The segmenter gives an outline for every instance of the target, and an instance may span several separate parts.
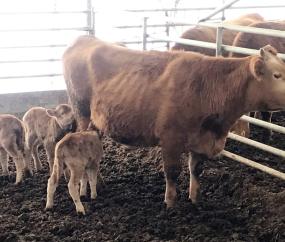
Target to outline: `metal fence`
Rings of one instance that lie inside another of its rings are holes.
[[[116,28],[142,28],[142,41],[124,41],[125,44],[135,44],[142,43],[143,48],[145,51],[147,47],[147,43],[174,42],[191,45],[214,49],[216,49],[216,54],[220,55],[222,50],[240,53],[249,55],[258,53],[258,50],[223,45],[222,42],[223,30],[231,30],[256,34],[272,36],[285,38],[285,31],[280,31],[274,30],[253,28],[241,26],[227,25],[212,23],[200,22],[199,25],[208,27],[217,28],[217,34],[216,43],[209,43],[201,41],[189,40],[178,38],[147,33],[149,27],[165,27],[167,32],[167,28],[178,26],[193,26],[198,24],[196,23],[189,23],[181,20],[165,17],[166,24],[156,24],[147,25],[148,17],[143,17],[141,25],[113,26]],[[39,12],[0,12],[0,14],[66,14],[77,13],[86,14],[87,22],[87,26],[76,28],[54,28],[32,29],[0,29],[0,32],[39,31],[58,31],[69,30],[86,31],[91,35],[95,35],[95,15],[96,13],[91,5],[91,0],[87,0],[87,7],[88,9],[80,11],[61,11]],[[270,174],[276,176],[285,180],[285,174],[244,158],[231,153],[227,151],[223,151],[222,154],[228,157],[261,170]],[[229,134],[229,138],[254,146],[285,158],[285,152],[281,150],[232,134]],[[164,9],[125,10],[122,12],[157,12],[206,10],[215,10],[215,7],[209,7],[207,8],[194,8],[180,9],[176,8]],[[244,116],[240,119],[285,134],[285,128],[248,117],[249,116]],[[0,79],[46,77],[61,76],[61,73],[49,73],[51,74],[16,76],[0,76]],[[37,62],[51,62],[60,61],[60,59],[35,59],[33,60],[14,60],[0,61],[0,63],[14,63]],[[10,46],[0,47],[0,49],[34,48],[64,47],[66,45],[59,44],[57,45],[20,46]],[[269,8],[274,6],[248,6],[244,7],[231,7],[231,9],[256,8]],[[279,54],[280,58],[285,59],[285,54]],[[281,5],[273,7],[285,7],[285,5]]]

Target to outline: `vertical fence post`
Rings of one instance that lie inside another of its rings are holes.
[[[223,34],[223,27],[217,27],[216,38],[216,56],[222,55],[222,50]]]
[[[169,28],[167,25],[166,30],[166,36],[169,36]],[[168,51],[170,48],[170,42],[167,42],[166,46]],[[167,10],[165,13],[166,18],[167,17],[169,16]],[[166,23],[168,23],[167,21]]]
[[[147,17],[143,17],[142,22],[142,40],[143,50],[146,50],[147,48]]]
[[[93,29],[92,24],[93,15],[92,17],[93,14],[92,11],[93,11],[92,6],[92,0],[87,0],[87,9],[90,10],[90,13],[87,13],[86,18],[87,16],[87,26],[91,26]],[[88,32],[89,35],[93,35],[93,30],[91,30],[89,31]]]

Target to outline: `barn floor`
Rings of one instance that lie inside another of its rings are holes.
[[[68,193],[66,182],[62,179],[55,195],[55,207],[53,212],[44,212],[48,174],[46,162],[44,175],[37,173],[33,177],[25,179],[25,183],[18,186],[12,185],[15,178],[14,166],[11,162],[10,168],[13,172],[12,181],[7,181],[0,177],[0,241],[129,241],[224,241],[285,241],[285,181],[274,177],[226,158],[218,158],[214,160],[207,160],[204,164],[204,171],[201,176],[202,196],[204,200],[203,206],[198,208],[192,205],[188,198],[189,174],[187,167],[187,155],[182,156],[183,171],[179,179],[177,188],[179,196],[180,208],[166,210],[163,202],[164,198],[165,185],[161,162],[161,153],[159,148],[145,149],[137,149],[126,147],[104,138],[105,153],[102,162],[101,171],[107,185],[106,189],[100,192],[98,197],[92,201],[88,199],[83,202],[87,215],[80,218],[76,216],[75,207]],[[275,156],[236,142],[228,141],[226,149],[279,170],[285,172],[285,160]],[[275,133],[271,145],[285,150],[284,136]],[[285,125],[285,113],[274,113],[273,122],[280,125]],[[259,142],[261,136],[261,129],[254,127],[251,137]],[[42,151],[42,160],[45,156]]]

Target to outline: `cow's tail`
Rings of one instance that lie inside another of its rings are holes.
[[[24,155],[24,140],[23,133],[23,129],[14,129],[13,132],[15,134],[16,138],[16,143],[18,150],[20,150]]]

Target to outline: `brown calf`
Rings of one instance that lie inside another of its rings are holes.
[[[23,170],[27,169],[31,174],[33,174],[30,161],[30,152],[26,148],[24,140],[24,130],[23,126],[22,121],[12,115],[4,114],[0,116],[0,160],[3,172],[3,176],[9,176],[8,165],[8,160],[10,155],[12,157],[16,167],[16,180],[15,185],[22,181],[22,176]]]
[[[172,51],[161,52],[157,51],[137,51],[119,47],[102,41],[92,36],[81,36],[66,50],[62,58],[65,79],[69,90],[76,94],[78,86],[84,76],[92,86],[92,98],[90,107],[92,120],[95,126],[104,133],[119,142],[130,145],[139,146],[150,146],[161,145],[166,181],[165,201],[170,208],[177,205],[176,181],[181,171],[180,156],[182,152],[191,152],[192,156],[189,162],[190,174],[190,197],[194,203],[198,200],[199,189],[198,176],[196,166],[203,156],[213,157],[223,150],[228,133],[238,118],[248,111],[260,111],[276,110],[285,108],[285,65],[276,55],[276,50],[269,46],[261,49],[259,55],[242,58],[235,58],[211,57],[192,52]],[[276,80],[277,76],[281,76],[281,80]]]
[[[89,181],[91,192],[91,199],[95,199],[97,196],[96,186],[97,182],[97,178],[102,181],[102,178],[99,169],[100,162],[103,152],[100,139],[96,131],[86,131],[66,135],[62,140],[57,143],[55,150],[55,158],[53,172],[48,181],[47,192],[47,200],[46,209],[51,209],[53,206],[53,197],[60,178],[65,170],[69,169],[71,174],[68,185],[69,192],[75,204],[77,213],[81,213],[85,215],[85,210],[80,200],[80,196],[86,196],[87,181]],[[79,193],[79,182],[81,183],[80,194]]]
[[[38,146],[43,143],[46,152],[51,174],[52,172],[54,156],[54,151],[56,143],[63,138],[66,134],[72,130],[75,123],[74,115],[70,106],[65,104],[61,104],[56,107],[55,111],[51,109],[46,109],[42,107],[35,107],[26,112],[23,118],[23,123],[25,128],[26,134],[26,139],[27,145],[32,154],[34,161],[35,169],[41,171],[43,168],[38,157]]]

